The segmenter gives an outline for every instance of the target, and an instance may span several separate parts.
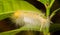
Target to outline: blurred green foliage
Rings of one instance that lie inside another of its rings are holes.
[[[2,20],[11,16],[11,14],[18,10],[23,10],[32,11],[39,12],[40,15],[41,11],[36,8],[32,5],[26,1],[22,0],[0,0],[0,20]],[[29,29],[36,31],[40,31],[40,27],[38,26],[34,26],[30,28],[28,27],[30,26],[24,26],[21,28],[13,30],[0,33],[0,35],[14,35],[19,32],[23,30],[23,31],[26,30],[31,30]],[[40,2],[44,4],[46,8],[46,14],[48,18],[50,14],[50,9],[54,1],[55,0],[37,0]],[[45,34],[45,32],[49,35],[47,32],[50,32],[48,31],[46,32],[43,28],[44,32]],[[48,29],[49,31],[49,28],[45,28]],[[53,12],[54,15],[55,12]],[[55,15],[51,16],[53,17]],[[54,24],[53,26],[55,26]]]

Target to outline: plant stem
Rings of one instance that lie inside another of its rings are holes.
[[[52,1],[49,6],[51,8],[55,0],[52,0]]]
[[[54,10],[50,16],[50,18],[51,20],[53,16],[54,16],[59,9],[60,11],[60,8],[59,8],[55,10]]]
[[[50,14],[50,8],[48,6],[46,9],[46,17],[48,18]]]
[[[47,6],[45,6],[46,8],[46,17],[49,17],[50,13],[50,9],[52,6],[55,0],[51,0],[53,1]]]
[[[48,26],[45,30],[44,32],[43,30],[43,34],[46,35],[50,35],[49,28]]]
[[[44,33],[44,35],[50,35],[50,33]]]

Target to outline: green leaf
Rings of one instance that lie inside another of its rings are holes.
[[[31,4],[26,1],[15,1],[19,6],[20,10],[24,10],[27,11],[25,10],[29,11],[40,12],[38,13],[42,12],[39,10]],[[16,5],[16,4],[15,3],[15,5]]]
[[[12,6],[11,8],[10,3],[4,0],[0,0],[0,20],[2,20],[10,16],[14,11],[12,11]]]
[[[18,10],[25,10],[38,12],[40,13],[40,11],[32,5],[26,1],[18,0],[0,0],[0,20],[2,20],[9,17],[7,16],[10,16],[10,13],[13,13]],[[7,12],[8,12],[8,13],[7,14]],[[4,14],[1,14],[2,13]]]
[[[0,9],[1,10],[0,13],[0,20],[2,20],[9,17],[11,14],[18,10],[23,10],[28,11],[39,12],[39,15],[41,11],[36,8],[32,5],[26,1],[13,0],[3,0],[1,1],[2,3],[2,9]],[[25,26],[19,29],[9,31],[0,33],[0,35],[14,35],[19,32],[23,30],[33,30],[37,31],[35,30],[39,31],[40,29],[40,27],[38,26],[28,27],[30,26]]]
[[[51,0],[37,0],[44,4],[51,3],[49,1]]]
[[[0,20],[2,20],[6,18],[11,16],[14,12],[14,11],[10,12],[4,12],[0,13]]]
[[[24,27],[17,29],[13,30],[0,33],[0,35],[16,35],[18,32],[30,30],[37,31],[41,30],[40,29],[37,25],[36,28],[34,25],[32,29],[32,27],[29,28],[28,26],[24,26]]]
[[[51,6],[53,5],[51,4],[53,4],[55,0],[36,0],[44,4],[46,7]]]

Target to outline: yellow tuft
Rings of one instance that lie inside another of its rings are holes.
[[[16,11],[13,15],[14,17],[19,18],[21,15],[22,14],[21,11]]]

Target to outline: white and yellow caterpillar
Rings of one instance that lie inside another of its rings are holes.
[[[45,17],[44,14],[39,14],[38,12],[28,11],[22,10],[18,10],[20,11],[16,11],[13,15],[12,13],[12,17],[11,17],[13,22],[17,24],[15,25],[24,26],[30,26],[31,27],[36,26],[40,26],[40,29],[47,27],[50,25],[50,20]]]

